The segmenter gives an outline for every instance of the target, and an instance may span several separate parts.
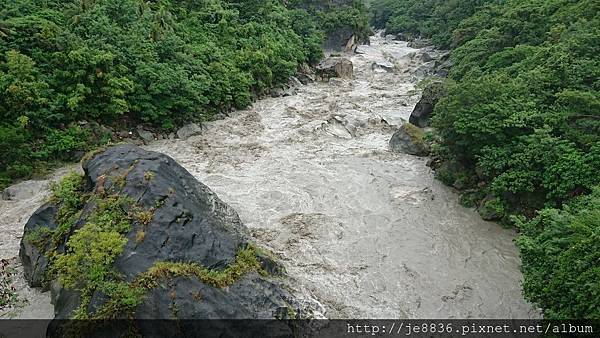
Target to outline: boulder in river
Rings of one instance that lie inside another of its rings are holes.
[[[424,90],[422,96],[420,100],[415,107],[409,118],[409,122],[414,125],[422,128],[427,127],[432,113],[439,99],[445,95],[445,91],[443,83],[439,81],[436,81],[429,84]]]
[[[386,60],[382,60],[380,61],[376,61],[371,64],[371,70],[376,71],[380,70],[386,72],[394,72],[396,67],[395,64],[390,61]]]
[[[177,131],[177,135],[180,139],[185,140],[193,136],[194,136],[198,135],[202,133],[202,127],[199,125],[195,123],[191,123],[189,124],[184,126]]]
[[[432,45],[432,44],[431,40],[427,39],[414,39],[414,40],[409,42],[407,46],[411,48],[419,49],[427,47]]]
[[[306,85],[315,81],[315,76],[314,71],[308,64],[304,63],[300,65],[299,65],[297,74],[296,75],[297,79],[304,85]]]
[[[84,176],[70,175],[53,188],[53,196],[50,201],[35,212],[26,225],[20,251],[26,279],[31,286],[50,285],[57,319],[74,318],[192,319],[242,319],[288,317],[295,313],[290,304],[293,300],[280,283],[271,279],[268,275],[282,272],[277,263],[249,242],[247,229],[240,220],[238,214],[170,157],[131,145],[120,145],[105,150],[83,163]]]
[[[434,71],[434,61],[430,61],[422,64],[417,67],[413,72],[414,75],[418,78],[425,78],[430,76],[433,75]]]
[[[146,130],[143,126],[138,126],[136,131],[139,136],[143,141],[144,143],[148,143],[153,141],[156,139],[155,138],[154,134],[150,131]]]
[[[451,67],[452,68],[453,64],[452,60],[446,60],[442,62],[436,62],[435,66],[434,67],[434,75],[438,76],[439,77],[447,77],[450,72]]]
[[[426,156],[429,152],[429,148],[424,139],[424,133],[420,128],[408,123],[404,123],[393,135],[389,143],[390,149],[395,152],[404,153],[417,156]]]
[[[492,195],[488,195],[481,201],[479,206],[477,210],[482,219],[489,221],[498,221],[502,219],[504,215],[503,207],[501,202],[496,198]]]
[[[421,55],[421,60],[422,58],[423,62],[429,62],[433,60],[432,56],[428,53],[427,52],[423,52]]]
[[[2,200],[22,200],[30,198],[40,193],[47,187],[48,183],[47,181],[32,180],[30,181],[26,181],[16,184],[5,189],[2,194]]]
[[[359,46],[358,39],[356,36],[357,35],[352,35],[352,36],[348,41],[345,46],[344,51],[350,53],[355,52],[358,46]]]
[[[317,72],[317,76],[323,81],[327,81],[331,78],[339,77],[340,78],[353,78],[353,66],[352,62],[348,59],[343,57],[329,57],[321,62],[316,68]]]

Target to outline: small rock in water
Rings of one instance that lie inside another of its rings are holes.
[[[426,156],[429,152],[428,147],[424,140],[424,134],[422,130],[412,124],[404,123],[393,135],[389,143],[390,149],[395,152],[404,153],[417,156]]]
[[[25,181],[12,186],[8,187],[3,191],[2,198],[4,200],[22,200],[30,198],[42,192],[48,185],[48,181],[34,181]]]
[[[415,126],[423,128],[428,126],[429,120],[437,103],[441,97],[445,95],[444,87],[443,83],[439,81],[435,81],[428,85],[423,92],[422,96],[420,100],[415,107],[409,118],[409,122]]]
[[[421,59],[425,62],[429,62],[433,60],[432,56],[426,52],[421,55]]]
[[[202,130],[201,126],[195,123],[191,123],[181,128],[177,131],[177,135],[180,139],[185,140],[193,136],[195,136],[201,134]]]
[[[285,90],[282,88],[274,88],[270,90],[270,94],[273,98],[285,96]]]
[[[315,77],[311,74],[306,74],[300,73],[302,74],[297,74],[297,79],[304,85],[306,85],[315,81]]]
[[[143,127],[139,126],[137,128],[137,132],[140,138],[146,143],[154,141],[154,134],[151,132],[147,130],[143,129]]]
[[[368,47],[365,45],[361,45],[357,47],[355,51],[356,54],[366,54],[367,50]]]
[[[293,76],[289,78],[288,84],[292,87],[298,87],[302,86],[302,83],[297,77]]]
[[[372,66],[371,64],[371,69],[374,70],[382,70],[386,72],[394,72],[395,68],[395,66],[393,63],[386,60],[385,61],[381,61],[373,62]]]
[[[332,78],[338,77],[341,78],[352,78],[354,73],[353,72],[353,64],[349,59],[341,57],[329,57],[320,63],[316,68],[318,77],[322,80],[326,81]]]

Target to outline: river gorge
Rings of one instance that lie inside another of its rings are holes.
[[[262,99],[248,109],[234,112],[224,119],[205,123],[201,134],[185,140],[161,140],[150,143],[146,149],[163,153],[173,158],[238,212],[257,244],[270,249],[283,264],[289,276],[286,282],[292,290],[317,317],[336,318],[523,318],[538,317],[537,311],[521,296],[520,260],[514,243],[515,231],[481,219],[475,211],[460,206],[457,193],[436,180],[425,158],[391,152],[387,144],[396,127],[408,118],[419,97],[418,83],[422,80],[423,51],[408,47],[407,42],[388,40],[381,36],[373,36],[370,45],[360,46],[356,54],[346,55],[354,65],[354,79],[337,79],[300,86],[296,95]],[[1,257],[17,264],[18,246],[24,222],[48,195],[46,191],[24,199],[0,202]],[[48,295],[29,289],[21,280],[19,294],[30,301],[13,315],[23,318],[53,317]]]

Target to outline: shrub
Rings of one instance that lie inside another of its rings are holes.
[[[576,200],[560,209],[544,209],[536,217],[529,221],[520,220],[517,224],[522,233],[517,242],[521,252],[524,276],[523,286],[526,297],[544,309],[545,317],[549,319],[600,319],[600,186],[592,195]]]

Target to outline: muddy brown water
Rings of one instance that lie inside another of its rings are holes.
[[[159,140],[145,147],[171,156],[237,210],[257,243],[271,250],[280,260],[288,272],[290,288],[317,317],[338,318],[528,318],[537,316],[537,312],[521,296],[518,252],[513,242],[515,232],[482,220],[475,211],[459,206],[457,193],[435,179],[424,158],[392,153],[387,148],[395,126],[408,118],[419,97],[415,72],[423,63],[419,57],[421,51],[407,47],[406,42],[391,41],[375,36],[370,46],[361,46],[358,54],[348,56],[354,64],[354,79],[315,83],[300,87],[297,95],[260,100],[249,109],[233,113],[226,119],[207,123],[202,134],[187,140]],[[12,230],[11,234],[1,238],[13,242],[0,244],[0,253],[7,258],[17,256],[19,232],[31,211],[41,203],[41,194],[30,201],[1,202],[0,211],[8,216],[0,226]],[[49,316],[47,296],[24,286],[21,292],[37,302],[26,306],[18,316]]]

